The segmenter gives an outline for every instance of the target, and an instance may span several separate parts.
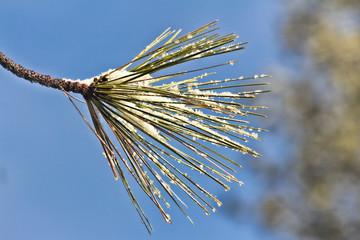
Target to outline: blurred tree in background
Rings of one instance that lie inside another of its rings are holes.
[[[260,176],[262,191],[258,199],[264,199],[259,210],[259,201],[249,201],[229,198],[227,211],[235,218],[257,212],[263,222],[269,229],[285,231],[298,239],[325,239],[329,240],[350,239],[360,239],[360,88],[360,0],[295,0],[293,1],[284,1],[286,14],[280,35],[284,37],[283,42],[285,48],[282,57],[286,62],[279,65],[271,81],[273,94],[267,95],[271,122],[267,146],[272,150],[262,150],[263,157],[253,162],[253,171]]]
[[[281,74],[274,74],[272,86],[275,93],[268,97],[271,104],[272,124],[269,128],[273,134],[278,134],[287,141],[285,145],[273,144],[278,153],[289,152],[284,161],[272,160],[264,151],[264,156],[256,164],[257,171],[265,172],[264,182],[268,184],[261,211],[261,215],[267,227],[271,229],[281,229],[293,233],[301,239],[359,239],[360,233],[360,92],[360,0],[298,0],[290,2],[286,1],[286,17],[283,27],[283,32],[286,58],[292,60],[279,67]]]

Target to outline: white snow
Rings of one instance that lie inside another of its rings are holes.
[[[125,77],[129,75],[133,75],[134,73],[126,71],[127,70],[119,70],[115,71],[115,69],[109,69],[108,71],[104,72],[97,76],[91,77],[92,78],[82,80],[78,79],[76,80],[63,78],[63,80],[73,82],[79,82],[82,84],[91,85],[94,81],[95,78],[99,79],[102,76],[109,74],[107,77],[108,80],[115,80],[121,78],[123,78],[120,80],[124,81],[128,79],[123,77]],[[137,78],[137,80],[143,80],[150,79],[151,77],[148,73],[147,75],[140,77]],[[142,85],[146,85],[145,86],[149,83],[146,81],[141,81]]]

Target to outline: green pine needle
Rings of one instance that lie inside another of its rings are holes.
[[[164,210],[163,205],[170,207],[169,199],[191,220],[181,206],[187,207],[172,189],[173,184],[177,186],[208,214],[215,209],[206,197],[213,201],[220,207],[221,202],[195,181],[186,172],[188,168],[208,177],[229,191],[230,187],[223,181],[242,183],[234,175],[235,171],[232,166],[241,167],[238,163],[221,154],[207,143],[258,156],[256,151],[244,145],[250,139],[261,140],[254,130],[261,131],[265,130],[248,126],[248,121],[244,120],[249,115],[264,116],[253,111],[265,107],[257,106],[246,106],[239,102],[243,98],[254,98],[257,94],[267,92],[263,90],[232,92],[224,90],[263,85],[268,83],[242,83],[247,80],[269,77],[265,75],[251,77],[220,80],[201,80],[210,78],[215,73],[203,73],[196,77],[186,78],[187,74],[227,65],[233,65],[235,60],[220,65],[155,77],[153,74],[161,70],[189,61],[244,49],[244,43],[233,43],[238,36],[234,34],[222,35],[216,33],[216,21],[180,37],[176,38],[180,31],[166,30],[129,63],[115,70],[110,70],[93,80],[94,93],[85,99],[95,128],[94,131],[101,143],[109,163],[116,179],[120,178],[140,217],[149,232],[152,227],[131,190],[124,173],[126,169],[145,193],[153,202],[160,211],[166,222],[171,222],[170,217]],[[115,136],[117,143],[108,134],[103,126],[102,121],[107,124]],[[168,80],[183,75],[183,80],[174,82]],[[176,163],[184,165],[180,170]],[[159,48],[154,47],[161,44]]]

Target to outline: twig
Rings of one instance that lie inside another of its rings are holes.
[[[93,90],[93,87],[79,82],[65,80],[63,79],[54,78],[48,75],[43,75],[31,70],[27,69],[20,65],[16,63],[7,57],[0,51],[0,63],[3,67],[11,72],[17,76],[25,79],[33,83],[34,82],[38,83],[44,86],[53,88],[61,90],[63,89],[68,92],[80,93],[84,96],[88,96],[92,94]]]

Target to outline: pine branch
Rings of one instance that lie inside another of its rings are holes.
[[[117,69],[111,69],[101,75],[82,81],[52,78],[26,69],[12,61],[0,52],[0,62],[2,66],[16,75],[32,82],[62,90],[98,138],[116,180],[120,179],[135,208],[148,231],[152,228],[130,187],[126,178],[124,168],[159,210],[166,222],[171,223],[170,217],[164,209],[162,201],[166,207],[170,207],[169,199],[191,220],[180,205],[187,207],[184,201],[177,196],[171,185],[176,186],[208,214],[215,209],[209,200],[214,201],[218,206],[222,204],[217,198],[193,180],[186,170],[194,170],[222,186],[226,190],[231,189],[224,181],[242,183],[235,175],[234,167],[241,167],[237,162],[221,154],[207,143],[260,157],[256,151],[245,145],[249,139],[261,140],[253,129],[259,132],[267,130],[248,126],[249,121],[245,120],[249,115],[265,116],[254,111],[265,107],[259,106],[247,106],[239,102],[244,98],[255,98],[258,94],[268,92],[267,90],[256,90],[233,92],[223,90],[262,86],[268,83],[245,82],[268,77],[264,75],[245,78],[241,77],[231,79],[202,81],[216,73],[203,73],[194,77],[186,78],[188,74],[232,65],[237,61],[231,61],[218,65],[164,75],[154,76],[157,72],[186,62],[245,49],[245,43],[233,43],[238,36],[234,34],[221,35],[215,32],[219,28],[213,28],[217,23],[216,21],[178,38],[179,31],[166,30],[130,62]],[[91,127],[69,96],[69,91],[82,94],[86,101],[94,127]],[[106,122],[113,135],[108,134],[102,123]],[[169,79],[182,76],[183,80],[170,82]],[[135,65],[129,71],[130,65]],[[178,162],[184,167],[178,167]],[[154,47],[163,43],[160,47]]]

